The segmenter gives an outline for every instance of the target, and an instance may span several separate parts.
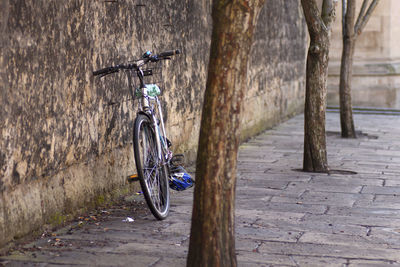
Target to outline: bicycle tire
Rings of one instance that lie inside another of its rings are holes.
[[[169,194],[169,183],[167,171],[167,167],[159,162],[156,141],[156,134],[152,126],[149,118],[143,114],[138,114],[138,115],[135,121],[134,130],[134,152],[135,160],[138,176],[145,199],[148,206],[153,215],[159,220],[163,220],[168,216],[170,203]]]

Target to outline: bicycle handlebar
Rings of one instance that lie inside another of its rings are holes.
[[[93,71],[93,76],[101,75],[103,76],[117,72],[121,69],[134,69],[138,70],[141,66],[148,63],[149,62],[156,62],[160,60],[171,59],[168,57],[175,55],[180,54],[180,50],[176,49],[176,50],[165,51],[155,55],[152,55],[151,52],[146,52],[142,57],[142,59],[138,60],[134,63],[129,64],[125,65],[126,64],[121,64],[114,66],[104,68],[99,70]]]
[[[163,52],[158,55],[158,57],[167,57],[175,55],[180,54],[180,50],[178,49],[176,50],[172,50]]]

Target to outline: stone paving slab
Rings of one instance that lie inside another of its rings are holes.
[[[400,116],[355,115],[355,126],[364,133],[357,139],[341,139],[339,133],[339,114],[329,113],[327,117],[328,159],[331,169],[336,171],[328,174],[302,172],[303,122],[303,116],[298,116],[244,143],[239,150],[236,208],[236,247],[239,266],[400,266]],[[58,266],[63,265],[94,266],[185,266],[189,241],[193,188],[183,192],[172,192],[170,216],[164,221],[156,221],[147,209],[134,209],[134,204],[143,203],[142,195],[134,196],[132,205],[127,202],[126,207],[107,209],[107,216],[98,215],[98,221],[89,221],[82,224],[78,220],[55,232],[44,235],[39,239],[21,246],[7,255],[0,257],[0,266]],[[126,217],[134,218],[133,222],[125,222]],[[352,172],[337,172],[343,170]]]

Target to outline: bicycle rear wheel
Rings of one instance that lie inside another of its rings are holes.
[[[150,119],[146,116],[140,113],[135,120],[134,133],[134,153],[138,176],[144,196],[149,208],[154,216],[161,221],[168,216],[170,202],[169,201],[169,187],[167,169],[166,165],[159,161],[156,140],[156,134],[152,127]]]

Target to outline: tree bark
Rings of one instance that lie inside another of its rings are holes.
[[[204,101],[197,159],[196,180],[192,218],[192,222],[187,266],[236,266],[234,226],[234,207],[236,180],[236,165],[239,142],[240,116],[245,89],[248,57],[250,50],[257,16],[264,1],[260,0],[236,0],[232,1],[222,0],[214,0],[212,9],[213,27],[208,75]]]
[[[343,10],[342,30],[343,42],[343,46],[341,62],[339,91],[340,101],[340,111],[341,133],[342,137],[347,138],[357,138],[353,118],[351,98],[351,86],[354,50],[357,38],[362,32],[372,13],[380,0],[373,0],[368,8],[368,0],[363,1],[356,23],[355,22],[355,0],[342,0]]]
[[[347,138],[356,138],[356,135],[352,111],[351,94],[351,85],[353,62],[353,58],[356,38],[354,32],[355,10],[355,0],[349,0],[346,4],[343,0],[344,9],[342,30],[343,42],[343,48],[341,61],[340,76],[339,92],[340,102],[340,111],[341,133],[342,137]]]
[[[327,158],[326,145],[325,122],[327,85],[327,72],[329,57],[329,53],[331,25],[335,17],[335,6],[332,0],[324,0],[321,12],[319,10],[317,4],[314,0],[301,0],[310,36],[310,46],[308,51],[306,73],[306,91],[305,110],[304,133],[304,147],[303,170],[313,172],[329,172]]]

